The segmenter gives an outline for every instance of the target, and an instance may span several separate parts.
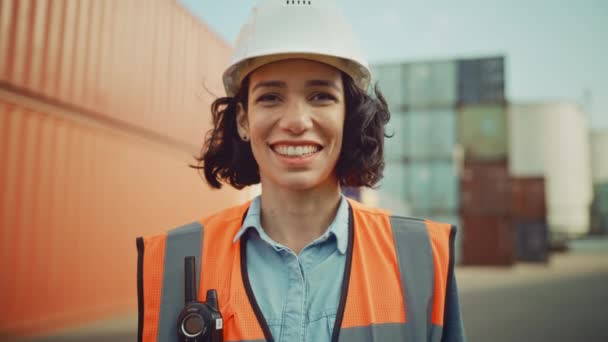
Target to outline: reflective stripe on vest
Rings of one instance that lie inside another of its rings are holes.
[[[437,342],[441,340],[450,255],[451,225],[422,220],[390,216],[388,212],[367,207],[349,199],[351,210],[351,241],[348,252],[346,284],[342,294],[341,303],[336,319],[340,325],[334,341],[430,341]],[[241,253],[241,240],[233,243],[232,238],[241,225],[249,203],[240,206],[228,209],[196,223],[173,230],[169,233],[140,240],[139,274],[140,321],[140,341],[177,341],[177,317],[183,306],[183,258],[188,255],[202,256],[202,263],[199,267],[199,300],[203,300],[207,289],[216,289],[224,322],[224,341],[264,341],[270,333],[258,309],[253,307],[245,289],[249,279],[242,270],[247,264]]]

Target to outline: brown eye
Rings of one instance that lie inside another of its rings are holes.
[[[257,98],[256,103],[266,104],[267,105],[271,105],[280,102],[280,100],[281,100],[279,96],[274,94],[265,94]]]
[[[315,102],[319,102],[336,101],[336,97],[328,93],[320,92],[318,93],[316,93],[311,96],[310,100]]]

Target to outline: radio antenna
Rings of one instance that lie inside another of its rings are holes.
[[[184,258],[185,276],[185,302],[186,304],[197,301],[196,275],[196,258],[193,256],[188,256]]]

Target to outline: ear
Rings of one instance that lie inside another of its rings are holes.
[[[237,110],[236,119],[237,129],[238,133],[242,140],[248,140],[250,135],[249,134],[249,129],[248,124],[247,113],[244,109],[240,101],[237,105]]]

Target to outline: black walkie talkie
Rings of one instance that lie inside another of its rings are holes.
[[[180,342],[223,342],[223,322],[221,314],[219,310],[218,297],[215,289],[208,290],[206,296],[206,302],[197,302],[197,296],[196,273],[196,264],[194,256],[189,256],[184,258],[185,268],[185,307],[181,312],[178,319],[178,338]]]

